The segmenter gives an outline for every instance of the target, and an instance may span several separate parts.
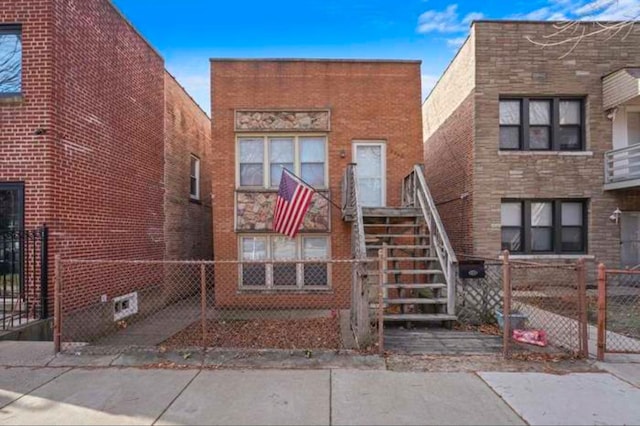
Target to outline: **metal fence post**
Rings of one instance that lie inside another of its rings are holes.
[[[604,361],[604,356],[606,348],[606,266],[601,262],[598,267],[598,315],[597,346],[597,359],[600,361]]]
[[[48,316],[48,305],[49,301],[48,292],[49,287],[48,286],[48,228],[45,223],[41,230],[40,260],[40,297],[41,319],[46,319]]]
[[[379,275],[378,298],[378,336],[379,350],[380,354],[384,354],[384,284],[386,281],[385,274],[387,253],[386,252],[386,244],[383,244],[383,248],[379,250],[378,254],[379,256]]]
[[[503,253],[503,327],[503,356],[508,359],[510,350],[511,328],[510,319],[511,321],[511,270],[509,256],[509,251],[505,250]]]
[[[578,281],[577,285],[578,295],[578,306],[579,326],[580,352],[580,356],[585,358],[589,356],[588,345],[588,316],[587,312],[588,310],[586,294],[586,273],[585,260],[584,258],[580,258],[577,263],[577,277]]]
[[[62,307],[62,263],[60,254],[56,254],[55,259],[55,277],[54,300],[54,349],[55,353],[59,353],[61,350]]]
[[[202,338],[202,343],[203,349],[206,349],[207,326],[206,321],[207,298],[206,289],[206,265],[203,263],[201,263],[200,271],[201,273],[200,281],[201,287],[201,316]]]

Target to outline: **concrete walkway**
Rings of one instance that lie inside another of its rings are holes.
[[[457,372],[389,371],[382,358],[373,356],[332,356],[317,353],[317,361],[302,365],[289,360],[284,355],[261,364],[255,358],[243,368],[225,369],[224,360],[238,360],[239,353],[228,352],[195,356],[171,354],[164,361],[183,361],[180,368],[149,368],[147,361],[158,362],[158,358],[129,354],[127,358],[108,356],[54,356],[46,343],[0,342],[0,381],[0,424],[236,424],[367,425],[400,424],[640,424],[640,364],[607,365],[611,372],[557,374],[522,372]],[[143,369],[126,365],[148,365]]]

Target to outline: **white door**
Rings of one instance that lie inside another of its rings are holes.
[[[622,267],[634,267],[640,264],[640,212],[623,212],[621,215],[621,259]]]
[[[362,206],[371,207],[382,207],[386,205],[386,143],[379,141],[374,142],[366,141],[354,141],[353,146],[353,160],[357,165],[357,174],[359,185],[359,195]]]
[[[627,142],[628,146],[640,144],[640,111],[631,110],[633,111],[627,111]],[[640,178],[640,157],[634,157],[629,159],[630,172],[633,178]]]

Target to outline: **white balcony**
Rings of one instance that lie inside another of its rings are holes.
[[[640,187],[640,143],[622,148],[609,151],[605,153],[605,175],[604,190],[613,190]]]

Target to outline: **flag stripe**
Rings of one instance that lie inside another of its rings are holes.
[[[278,194],[276,201],[273,219],[273,229],[292,238],[297,234],[305,215],[308,210],[314,192],[307,186],[293,180],[286,171],[283,171]]]

